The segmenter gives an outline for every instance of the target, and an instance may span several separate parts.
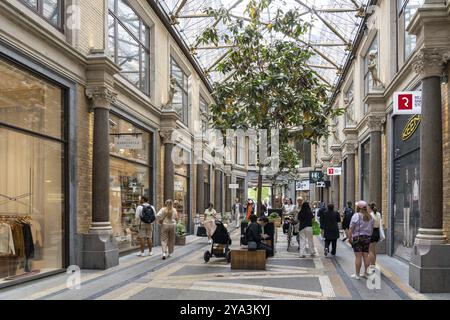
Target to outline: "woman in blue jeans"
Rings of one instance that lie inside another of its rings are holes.
[[[374,221],[368,210],[368,204],[364,201],[359,201],[357,204],[357,213],[353,215],[350,223],[349,234],[349,240],[354,250],[355,256],[355,273],[351,277],[356,280],[360,280],[360,272],[362,264],[362,260],[364,260],[365,272],[363,276],[368,277],[367,271],[370,265],[369,250],[371,238],[373,231]]]

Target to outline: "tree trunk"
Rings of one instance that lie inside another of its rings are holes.
[[[259,171],[258,179],[257,194],[257,210],[256,214],[257,216],[261,216],[262,214],[262,176],[262,169],[260,166]]]

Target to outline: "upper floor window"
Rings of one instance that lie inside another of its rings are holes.
[[[188,123],[188,78],[187,74],[183,71],[179,65],[173,57],[171,57],[171,77],[176,80],[176,91],[173,98],[172,105],[175,110],[180,116],[183,123],[187,125]]]
[[[241,165],[245,165],[245,141],[245,135],[241,134],[237,136],[235,141],[236,145],[236,164]]]
[[[409,34],[406,30],[414,15],[419,7],[423,5],[424,0],[397,0],[398,24],[398,40],[399,56],[400,64],[402,64],[407,60],[414,50],[416,46],[417,41],[415,35]]]
[[[311,167],[312,163],[311,157],[312,153],[312,146],[310,141],[305,139],[304,140],[296,142],[295,146],[300,158],[301,164],[300,162],[300,167],[305,168]]]
[[[37,13],[51,24],[59,29],[63,30],[63,0],[21,0],[24,4]]]
[[[126,79],[145,93],[150,95],[150,29],[128,4],[126,0],[109,0],[108,31],[108,44],[109,54],[116,63],[122,68],[121,73]]]

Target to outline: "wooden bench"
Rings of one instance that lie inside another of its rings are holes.
[[[249,251],[246,249],[240,248],[242,249],[233,249],[231,252],[231,269],[250,270],[266,270],[266,251],[264,250]]]

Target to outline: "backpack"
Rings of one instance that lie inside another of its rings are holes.
[[[141,221],[147,224],[149,224],[153,223],[156,219],[155,211],[153,210],[152,206],[148,205],[144,205],[142,206],[143,208],[140,217]]]

